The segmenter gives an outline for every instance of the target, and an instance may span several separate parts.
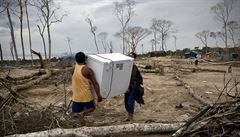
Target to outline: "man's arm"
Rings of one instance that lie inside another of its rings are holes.
[[[89,79],[90,79],[90,80],[92,83],[95,91],[98,97],[98,102],[101,102],[102,101],[102,97],[100,93],[100,90],[98,82],[96,81],[94,73],[91,68],[90,68],[86,66],[83,68],[83,75]]]

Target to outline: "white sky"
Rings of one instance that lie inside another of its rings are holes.
[[[113,41],[114,52],[121,52],[121,39],[113,37],[113,35],[120,30],[120,25],[113,12],[114,7],[113,3],[117,0],[54,0],[61,5],[62,10],[67,12],[68,16],[63,18],[63,22],[52,25],[52,54],[59,53],[69,52],[66,40],[66,36],[71,38],[71,42],[70,44],[73,52],[83,51],[88,52],[96,52],[96,50],[89,25],[85,20],[88,15],[93,19],[93,23],[97,28],[97,34],[101,32],[108,32],[108,41]],[[210,13],[210,7],[222,0],[136,0],[137,3],[134,8],[135,13],[129,25],[134,25],[141,26],[145,28],[150,28],[152,18],[171,20],[173,22],[173,26],[179,30],[175,35],[177,36],[177,49],[189,48],[193,48],[197,46],[201,47],[204,45],[194,35],[198,32],[208,29],[211,31],[219,31],[222,25],[214,19],[214,15]],[[0,17],[0,40],[3,50],[5,56],[10,54],[9,41],[10,43],[10,32],[7,26],[7,20],[2,14]],[[43,53],[42,41],[36,26],[36,15],[35,11],[30,9],[31,16],[32,36],[32,45],[33,49]],[[149,41],[153,38],[152,34],[144,39],[139,45],[137,49],[137,53],[142,53],[142,49],[140,45],[144,43],[144,52],[151,51],[151,44]],[[231,20],[236,20],[240,25],[240,0],[236,1],[235,8],[231,16]],[[22,53],[20,41],[20,33],[18,27],[15,31],[16,40],[19,54]],[[24,32],[26,54],[29,54],[29,47],[27,29],[25,29]],[[173,37],[170,37],[167,43],[167,50],[175,50]],[[215,46],[215,41],[209,41],[209,46]],[[102,46],[99,42],[100,51],[103,52]]]

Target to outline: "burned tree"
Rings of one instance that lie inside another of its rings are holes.
[[[123,43],[122,47],[123,53],[124,54],[126,49],[125,44],[125,32],[128,25],[134,13],[133,8],[135,4],[135,1],[127,0],[126,1],[121,3],[117,2],[114,3],[115,6],[114,11],[115,14],[117,18],[121,25],[121,30],[123,35],[122,38],[122,45]]]

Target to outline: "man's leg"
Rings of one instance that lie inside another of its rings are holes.
[[[124,103],[126,111],[129,112],[129,107],[128,103],[129,97],[129,93],[125,93],[124,96]]]
[[[84,104],[84,108],[83,115],[84,119],[88,122],[86,123],[93,123],[94,122],[94,118],[90,115],[89,114],[93,112],[95,109],[95,102],[93,101],[89,102],[85,102]]]
[[[93,112],[95,109],[95,107],[90,107],[92,108],[86,108],[83,112],[83,114],[84,116],[89,114]]]
[[[73,102],[72,105],[72,116],[75,117],[79,118],[81,126],[85,126],[86,122],[85,122],[83,113],[84,109],[84,107],[83,103],[77,102]]]
[[[127,121],[132,121],[133,119],[134,110],[135,104],[135,97],[137,90],[136,86],[134,89],[133,87],[133,90],[129,93],[128,104],[129,109],[128,113],[128,117]]]

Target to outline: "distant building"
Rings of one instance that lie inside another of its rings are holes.
[[[238,60],[240,59],[239,54],[240,56],[240,49],[238,48],[231,48],[225,49],[227,48],[221,48],[217,47],[215,48],[211,48],[210,51],[207,56],[210,58],[215,59],[218,61],[225,60]]]

